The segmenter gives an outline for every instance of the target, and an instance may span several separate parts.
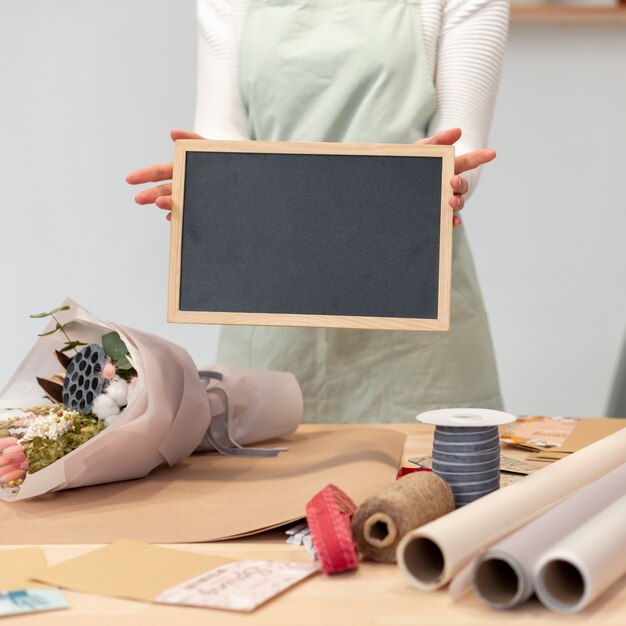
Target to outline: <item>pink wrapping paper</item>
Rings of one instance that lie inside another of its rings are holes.
[[[65,300],[71,310],[58,312],[57,317],[66,327],[70,336],[86,343],[101,343],[102,334],[115,330],[125,343],[139,378],[139,388],[132,401],[110,426],[75,450],[40,471],[28,474],[18,494],[0,489],[0,500],[21,500],[59,490],[143,477],[163,463],[173,466],[194,452],[199,446],[204,450],[213,448],[207,438],[213,415],[215,436],[237,453],[242,445],[285,435],[297,429],[302,415],[302,396],[297,382],[292,374],[281,372],[267,372],[220,366],[209,368],[221,376],[222,380],[210,379],[209,393],[191,357],[184,349],[156,336],[99,319],[69,300]],[[63,342],[59,333],[39,338],[0,396],[0,419],[11,413],[3,410],[44,404],[35,376],[50,377],[60,369],[53,352]],[[52,322],[46,330],[52,330],[56,323]],[[261,454],[276,454],[276,449]]]

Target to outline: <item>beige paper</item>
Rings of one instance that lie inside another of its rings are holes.
[[[123,540],[47,568],[41,568],[33,573],[33,577],[43,582],[59,587],[87,593],[153,602],[158,594],[175,585],[232,561],[231,559],[159,547],[127,540]]]
[[[274,458],[227,457],[212,453],[191,456],[173,468],[160,467],[144,479],[64,491],[38,499],[8,503],[0,502],[0,523],[4,534],[14,543],[106,543],[125,538],[154,543],[199,542],[250,534],[304,517],[306,501],[330,482],[347,491],[355,502],[360,503],[393,481],[401,460],[405,435],[384,428],[341,426],[316,429],[288,436],[269,445],[287,444],[289,452]]]
[[[398,547],[398,562],[407,579],[419,589],[428,590],[439,588],[446,584],[481,551],[528,522],[554,504],[583,486],[601,477],[623,463],[626,456],[626,430],[623,429],[501,490],[496,491],[406,535]]]
[[[626,462],[604,476],[577,491],[528,524],[489,548],[474,561],[471,581],[475,592],[481,600],[491,608],[502,609],[511,608],[525,602],[534,592],[534,572],[541,555],[564,537],[626,494]],[[626,528],[626,516],[623,522]],[[623,557],[626,561],[626,550]]]
[[[59,322],[65,325],[69,335],[86,343],[100,343],[103,334],[116,330],[129,350],[131,360],[138,373],[139,389],[134,399],[107,428],[81,446],[42,470],[27,475],[17,496],[10,489],[0,490],[0,500],[18,501],[60,490],[144,477],[157,467],[166,463],[172,466],[189,456],[203,441],[211,423],[212,414],[244,443],[258,442],[266,438],[289,434],[297,428],[302,414],[302,395],[293,374],[281,372],[264,372],[227,367],[220,370],[224,381],[212,384],[212,394],[208,395],[191,358],[184,349],[156,336],[100,320],[68,299],[64,303],[72,308],[57,314]],[[39,338],[2,393],[0,407],[20,408],[41,404],[42,391],[35,380],[36,376],[50,377],[60,368],[53,352],[59,348],[63,338],[57,333]],[[222,389],[222,397],[229,399],[233,422],[226,424],[218,412],[226,410],[224,403],[216,399],[215,387]],[[55,322],[51,322],[46,331],[54,330]]]
[[[48,587],[48,585],[35,582],[30,579],[32,573],[45,567],[46,563],[44,556],[39,548],[24,548],[20,549],[0,550],[0,591],[14,591]]]
[[[575,613],[586,607],[611,586],[626,574],[626,496],[623,496],[563,539],[543,555],[536,569],[535,583],[537,594],[544,605],[553,610],[566,613]]]

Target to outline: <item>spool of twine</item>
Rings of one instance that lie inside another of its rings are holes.
[[[499,488],[500,476],[500,450],[498,426],[468,427],[444,426],[437,425],[435,429],[433,451],[433,472],[445,480],[453,491],[456,508],[465,505]]]
[[[416,472],[403,477],[378,494],[367,499],[357,510],[352,520],[352,531],[361,553],[366,558],[377,562],[396,563],[396,547],[406,533],[454,510],[454,501],[452,491],[445,481],[432,472]]]

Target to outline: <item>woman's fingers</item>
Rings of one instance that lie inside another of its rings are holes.
[[[156,198],[154,202],[158,208],[170,211],[172,206],[172,195],[164,195]]]
[[[135,203],[142,205],[154,203],[159,197],[167,196],[171,197],[172,189],[172,184],[165,184],[138,192],[135,196]]]
[[[455,175],[451,180],[451,186],[455,194],[466,194],[468,191],[468,185],[467,181],[463,176]]]
[[[430,137],[427,137],[417,141],[416,144],[423,145],[452,145],[461,138],[462,132],[460,128],[450,128],[436,133]]]
[[[470,152],[462,155],[455,158],[455,174],[459,174],[476,168],[495,159],[496,155],[495,150],[486,148]]]
[[[173,174],[173,163],[168,163],[158,164],[139,169],[127,175],[126,182],[130,184],[142,184],[150,182],[159,182],[171,179]]]
[[[181,139],[205,139],[200,135],[193,132],[177,129],[173,129],[170,133],[170,138],[174,141]]]
[[[465,178],[456,174],[451,180],[450,184],[455,194],[449,199],[449,204],[455,212],[457,212],[463,209],[465,202],[464,195],[468,190],[468,184]],[[460,226],[462,222],[461,218],[457,215],[453,215],[453,227]]]
[[[455,211],[459,211],[463,209],[465,202],[464,198],[461,194],[456,194],[449,200],[449,204],[453,209]]]

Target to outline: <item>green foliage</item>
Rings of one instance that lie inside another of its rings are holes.
[[[61,311],[69,310],[71,308],[67,305],[63,305],[56,308],[51,311],[37,314],[30,315],[30,318],[39,318],[52,317],[57,313]]]
[[[79,341],[74,341],[70,339],[65,329],[65,325],[60,324],[60,323],[55,316],[55,314],[61,311],[65,311],[71,308],[67,305],[62,305],[48,312],[30,315],[30,318],[39,319],[47,317],[51,317],[56,323],[55,329],[37,335],[41,337],[51,335],[60,331],[65,335],[66,339],[64,346],[59,352],[66,352],[73,349],[76,353],[78,352],[77,347],[88,345]]]
[[[128,350],[124,342],[117,332],[110,332],[102,337],[102,346],[107,354],[116,365],[118,374],[122,379],[129,380],[138,374],[128,359]]]
[[[102,431],[106,427],[103,422],[92,416],[78,416],[73,419],[72,430],[54,440],[48,438],[36,437],[26,443],[25,454],[29,462],[29,473],[34,473],[46,467],[75,449]]]

